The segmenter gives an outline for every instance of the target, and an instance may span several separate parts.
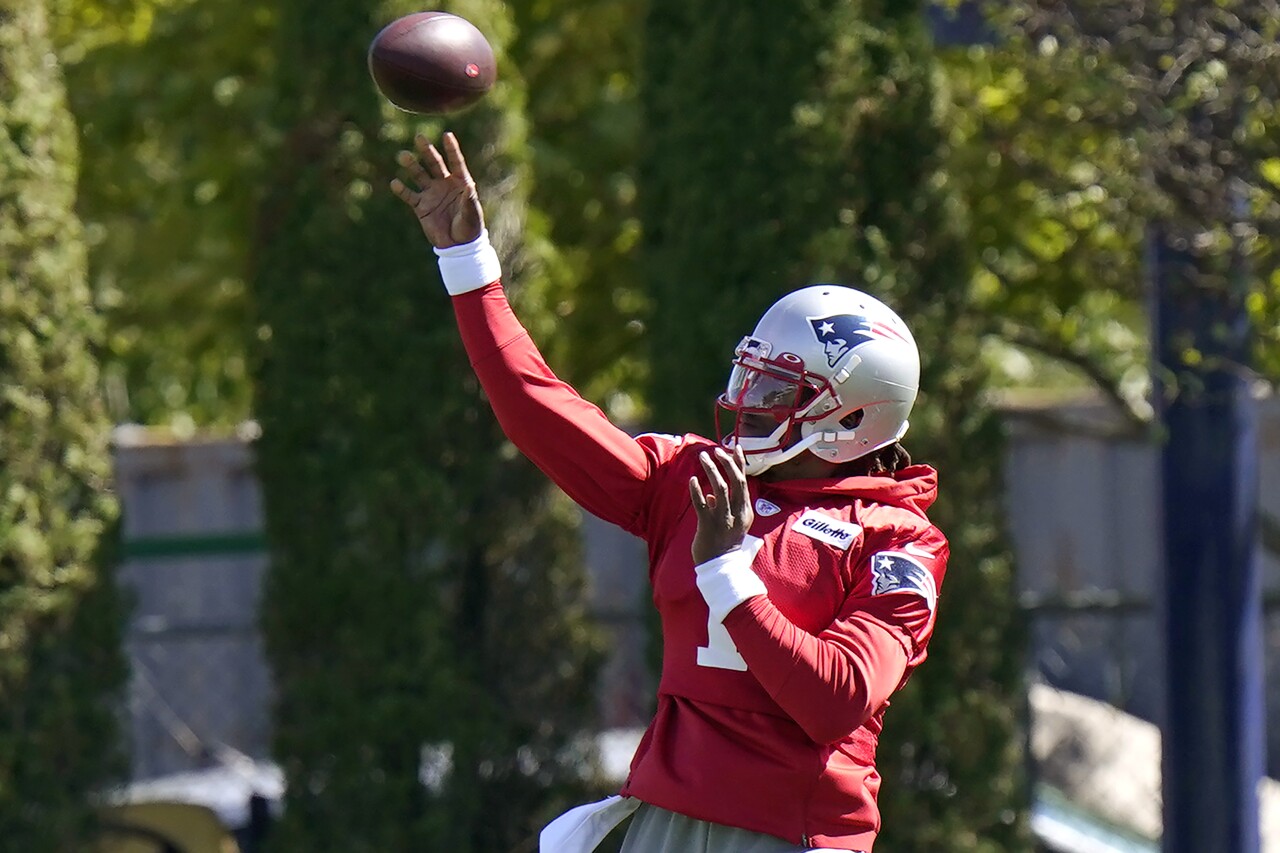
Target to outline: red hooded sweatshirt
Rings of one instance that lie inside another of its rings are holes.
[[[690,549],[697,522],[688,491],[688,478],[700,472],[698,454],[716,444],[699,436],[628,435],[553,374],[509,306],[499,283],[452,298],[464,345],[503,429],[514,444],[583,508],[643,539],[648,545],[653,600],[661,617],[664,655],[656,713],[636,751],[622,794],[698,819],[748,829],[812,847],[870,851],[880,826],[875,750],[889,698],[925,658],[949,551],[945,537],[925,516],[936,495],[936,471],[924,465],[910,466],[891,476],[748,483],[756,517],[749,534],[764,541],[751,564],[769,594],[748,599],[715,624],[696,586]]]

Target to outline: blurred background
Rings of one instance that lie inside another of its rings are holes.
[[[1211,700],[1244,722],[1203,740],[1257,798],[1220,800],[1204,776],[1203,815],[1238,807],[1254,845],[1198,848],[1280,850],[1280,431],[1280,267],[1280,7],[1273,1],[935,3],[852,0],[459,0],[439,5],[476,23],[499,53],[499,85],[475,108],[443,120],[397,113],[371,87],[364,51],[382,25],[419,8],[397,0],[2,0],[0,13],[0,716],[0,838],[21,851],[535,851],[538,828],[566,807],[616,790],[651,710],[657,652],[640,543],[578,511],[503,440],[469,371],[427,243],[386,186],[414,132],[457,131],[475,174],[513,303],[556,370],[627,429],[707,433],[735,343],[779,295],[809,281],[842,281],[881,296],[911,324],[923,356],[922,392],[906,447],[942,472],[935,518],[954,546],[930,660],[895,700],[880,749],[884,851],[1172,851],[1165,804],[1188,768],[1161,749]],[[1186,582],[1180,532],[1225,545],[1206,587]],[[1175,629],[1204,612],[1216,633],[1187,654]]]

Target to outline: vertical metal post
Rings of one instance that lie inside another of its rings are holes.
[[[1206,277],[1195,258],[1162,228],[1151,233],[1149,260],[1152,281],[1157,409],[1163,434],[1161,454],[1164,559],[1163,622],[1166,656],[1167,707],[1163,735],[1164,853],[1256,853],[1259,849],[1257,788],[1265,757],[1260,576],[1257,548],[1258,478],[1256,415],[1249,380],[1249,334],[1242,272]]]

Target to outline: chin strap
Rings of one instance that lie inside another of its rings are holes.
[[[745,470],[746,476],[756,476],[779,464],[789,461],[809,449],[821,439],[821,433],[814,433],[797,442],[788,448],[752,454],[750,442],[766,442],[775,441],[773,436],[760,439],[750,438],[744,438],[735,440],[743,447],[746,460]]]

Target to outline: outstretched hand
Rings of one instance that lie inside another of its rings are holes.
[[[442,249],[471,242],[480,236],[485,223],[474,180],[470,174],[456,137],[450,132],[443,137],[444,157],[421,133],[414,138],[416,152],[402,151],[397,156],[397,163],[406,170],[416,190],[397,177],[390,185],[394,194],[412,208],[425,235],[435,248]]]
[[[691,549],[694,564],[699,565],[741,546],[754,520],[754,514],[748,489],[745,471],[745,458],[741,447],[735,447],[732,454],[720,446],[713,450],[715,459],[705,451],[700,454],[699,459],[711,487],[710,493],[704,493],[696,475],[690,478],[689,485],[693,505],[698,517],[698,524]]]

